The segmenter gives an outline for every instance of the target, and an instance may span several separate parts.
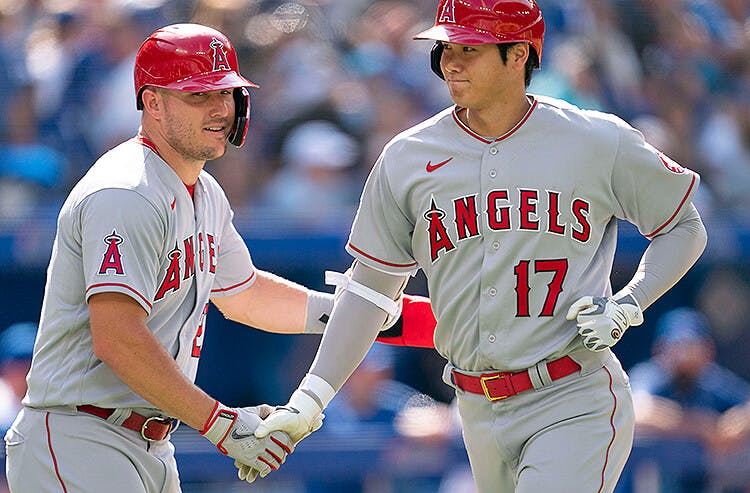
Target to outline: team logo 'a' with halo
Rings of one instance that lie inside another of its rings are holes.
[[[440,14],[438,18],[438,23],[455,23],[455,9],[454,0],[447,0],[444,4],[441,10]]]
[[[113,230],[111,234],[102,239],[107,247],[103,257],[103,259],[98,272],[99,275],[105,275],[111,273],[108,271],[113,270],[115,275],[124,275],[122,256],[119,249],[119,245],[124,242],[124,238]]]
[[[224,43],[214,37],[211,42],[210,45],[213,51],[213,71],[226,70],[231,70],[231,67],[227,58]]]

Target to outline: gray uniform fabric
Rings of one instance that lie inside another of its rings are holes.
[[[647,239],[661,238],[681,223],[679,237],[690,244],[688,250],[665,268],[669,287],[685,272],[702,251],[706,231],[694,226],[692,200],[700,178],[648,144],[639,132],[614,115],[582,110],[560,100],[529,95],[532,106],[519,123],[505,135],[491,139],[476,134],[457,117],[462,108],[452,107],[395,137],[385,147],[366,184],[346,249],[361,263],[397,277],[424,270],[436,319],[435,347],[448,362],[443,380],[453,387],[450,369],[476,375],[490,370],[519,371],[534,367],[534,389],[496,402],[455,388],[473,474],[480,493],[508,491],[524,492],[612,491],[632,446],[634,418],[629,383],[621,365],[609,349],[595,353],[583,348],[575,322],[564,318],[570,305],[583,296],[611,296],[610,276],[617,242],[617,220],[632,222]],[[581,365],[581,371],[552,382],[545,362],[568,355]],[[636,281],[633,286],[643,298],[660,295],[666,288]],[[326,336],[334,340],[339,329],[337,317],[332,317]],[[652,255],[663,256],[663,248],[655,248]],[[667,234],[663,245],[675,244]]]
[[[129,388],[93,353],[87,300],[96,293],[119,292],[134,298],[147,313],[146,324],[189,379],[194,381],[205,333],[209,298],[236,293],[251,286],[257,277],[246,245],[233,226],[231,208],[219,184],[206,171],[201,172],[192,198],[181,180],[145,139],[135,138],[121,144],[100,158],[72,191],[61,210],[51,258],[34,359],[28,378],[28,391],[22,403],[26,406],[6,436],[8,461],[22,465],[9,480],[12,491],[62,491],[66,484],[69,491],[78,491],[76,481],[89,470],[118,470],[107,483],[90,482],[95,491],[160,493],[178,491],[174,461],[168,440],[150,447],[135,431],[112,425],[99,418],[76,412],[75,407],[84,404],[117,409],[112,418],[127,416],[131,408],[148,417],[163,414]],[[134,457],[134,468],[119,471],[116,458]],[[24,465],[27,459],[54,469],[33,469]],[[79,426],[87,431],[78,435],[69,431]],[[53,446],[56,464],[49,463]]]

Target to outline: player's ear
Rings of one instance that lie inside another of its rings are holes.
[[[140,96],[143,104],[143,111],[154,118],[158,118],[163,109],[163,98],[158,88],[147,86],[142,91]]]
[[[511,46],[508,51],[508,60],[515,65],[522,67],[524,67],[528,58],[530,55],[530,43],[519,42],[521,43],[516,43]]]

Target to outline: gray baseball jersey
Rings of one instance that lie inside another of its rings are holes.
[[[645,142],[640,133],[615,116],[579,109],[559,100],[530,96],[531,107],[517,125],[504,135],[491,139],[476,134],[459,119],[460,108],[450,108],[397,136],[387,144],[368,178],[346,249],[361,262],[387,273],[402,274],[424,270],[437,323],[434,339],[436,349],[449,361],[446,369],[477,376],[489,370],[519,372],[524,369],[535,390],[491,401],[485,384],[499,377],[481,380],[485,394],[464,391],[450,371],[443,373],[445,382],[455,387],[464,438],[478,492],[487,493],[501,491],[613,491],[633,444],[634,413],[626,374],[610,349],[593,353],[583,347],[575,322],[565,318],[568,307],[581,296],[610,296],[612,291],[609,279],[616,247],[617,219],[631,221],[649,239],[672,229],[698,187],[698,175],[680,166]],[[581,371],[553,381],[548,362],[566,356],[580,364]]]
[[[568,307],[581,296],[611,296],[609,276],[615,252],[618,218],[632,222],[648,239],[670,230],[698,187],[699,175],[682,167],[645,142],[642,134],[615,116],[594,111],[585,111],[559,100],[530,95],[533,104],[520,122],[506,134],[492,140],[478,135],[460,121],[455,106],[398,135],[387,144],[368,178],[347,246],[348,252],[365,264],[385,272],[404,275],[421,268],[426,275],[432,304],[438,323],[435,334],[435,348],[456,367],[471,371],[494,369],[512,371],[527,368],[542,360],[557,357],[581,347],[575,322],[564,319]]]
[[[145,322],[190,380],[195,379],[204,333],[209,297],[234,294],[250,286],[255,281],[255,271],[246,245],[232,224],[233,213],[219,184],[205,171],[201,173],[192,198],[177,174],[160,158],[153,144],[140,136],[122,144],[102,156],[70,193],[59,214],[57,235],[54,241],[33,364],[28,377],[28,391],[23,404],[37,408],[90,404],[108,408],[131,407],[149,408],[153,407],[121,381],[108,366],[98,360],[92,348],[87,301],[94,294],[106,292],[124,293],[137,301],[148,314]]]

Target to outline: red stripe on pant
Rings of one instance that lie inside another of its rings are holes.
[[[64,493],[67,493],[67,489],[64,483],[60,474],[57,462],[56,457],[53,450],[51,440],[51,435],[49,423],[49,418],[50,414],[48,411],[46,414],[45,421],[47,436],[48,446],[53,463],[56,475],[62,487]]]

